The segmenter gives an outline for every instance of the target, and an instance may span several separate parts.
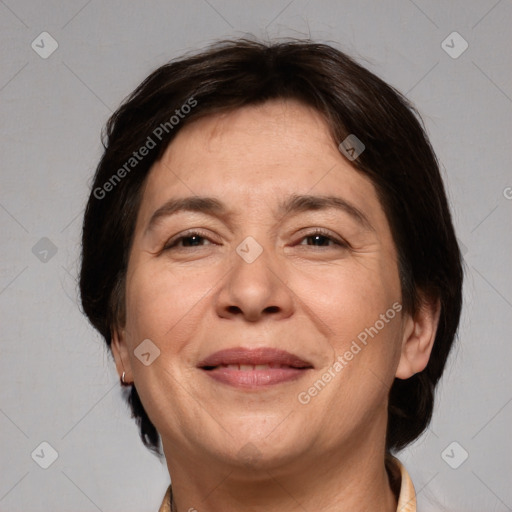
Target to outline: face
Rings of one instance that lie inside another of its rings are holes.
[[[138,215],[126,280],[126,325],[115,336],[115,354],[136,386],[147,413],[162,437],[165,450],[237,464],[249,459],[265,468],[287,461],[338,452],[385,435],[387,396],[401,357],[404,329],[396,251],[388,223],[373,184],[340,153],[321,114],[295,101],[276,101],[198,120],[182,129],[148,175]]]

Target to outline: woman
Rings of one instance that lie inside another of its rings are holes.
[[[160,511],[357,510],[416,511],[414,489],[406,470],[392,454],[420,436],[432,416],[434,393],[455,336],[460,315],[462,279],[461,258],[436,158],[412,106],[397,92],[335,48],[304,40],[267,45],[245,40],[227,41],[159,68],[146,79],[108,121],[104,153],[95,176],[84,220],[80,290],[84,311],[110,347],[123,385],[130,387],[129,402],[146,446],[159,454],[162,447],[172,482],[165,496]]]

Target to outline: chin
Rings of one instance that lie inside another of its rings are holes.
[[[305,436],[305,428],[298,425],[291,425],[285,420],[286,416],[270,418],[264,415],[244,419],[243,423],[231,424],[226,423],[223,425],[229,434],[224,431],[220,434],[223,440],[217,446],[216,455],[229,465],[252,470],[272,470],[289,463],[306,451],[311,444]]]

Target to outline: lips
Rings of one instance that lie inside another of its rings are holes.
[[[199,368],[212,369],[218,366],[239,365],[246,365],[250,366],[263,365],[274,367],[312,368],[311,364],[295,355],[285,351],[271,348],[248,349],[240,348],[227,349],[216,352],[212,354],[198,364]]]
[[[255,388],[277,384],[300,378],[309,369],[313,368],[312,364],[291,353],[281,350],[270,348],[247,349],[239,347],[231,349],[227,349],[216,352],[200,362],[197,366],[209,376],[217,381],[236,387]]]

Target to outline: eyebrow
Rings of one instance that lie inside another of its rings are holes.
[[[283,217],[301,212],[334,209],[342,211],[350,216],[366,230],[376,231],[365,214],[354,205],[342,198],[335,196],[330,196],[302,195],[292,194],[284,201],[279,204],[278,210],[278,214]],[[196,212],[227,220],[231,219],[233,214],[224,203],[217,199],[212,197],[196,196],[181,198],[174,198],[170,199],[155,211],[152,215],[148,223],[145,231],[148,232],[162,219],[173,215],[183,211]]]
[[[332,209],[340,210],[352,217],[358,223],[363,227],[368,230],[374,231],[375,230],[365,214],[359,209],[348,201],[342,198],[335,196],[331,196],[297,195],[293,194],[284,202],[280,204],[279,211],[283,216],[308,211],[312,211]]]

